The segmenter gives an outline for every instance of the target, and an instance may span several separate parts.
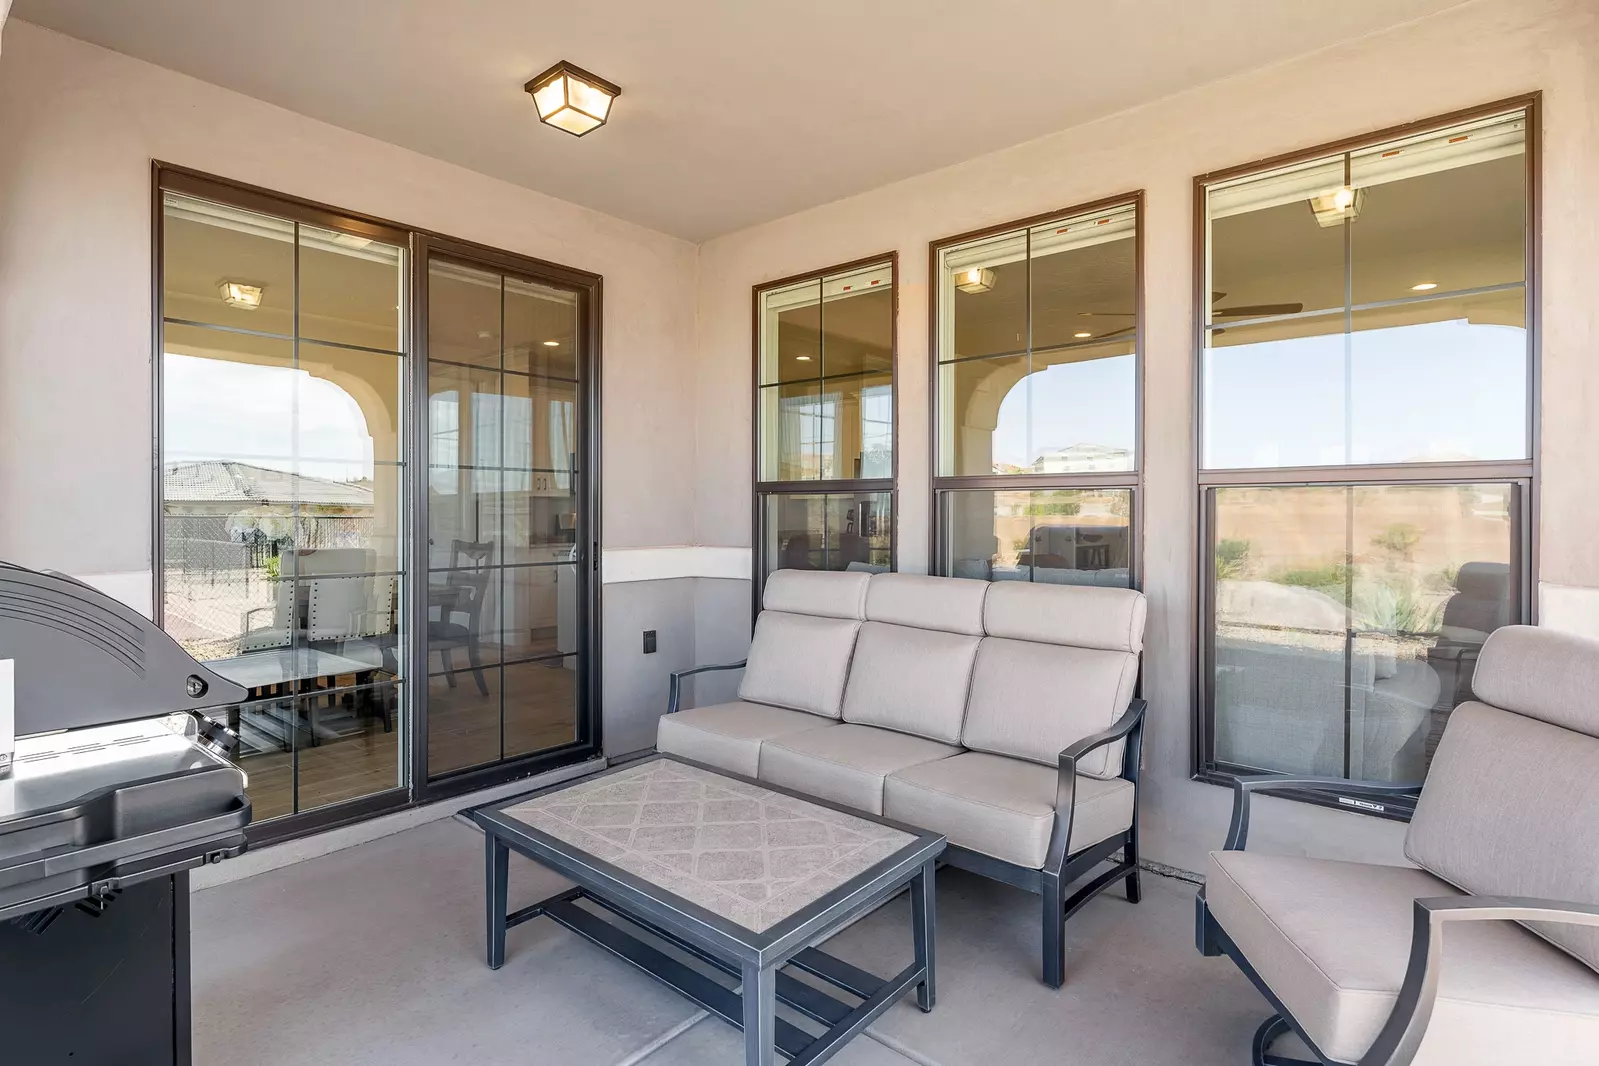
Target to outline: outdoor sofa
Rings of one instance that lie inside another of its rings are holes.
[[[743,663],[699,667],[673,675],[668,713],[659,722],[657,749],[946,835],[946,862],[1042,896],[1042,976],[1054,988],[1065,980],[1064,921],[1088,899],[1121,881],[1131,902],[1139,902],[1138,786],[1144,703],[1135,696],[1146,609],[1142,593],[1117,588],[971,580],[901,574],[780,570],[768,578],[748,657]],[[685,710],[678,708],[684,676],[743,667],[737,701]],[[1065,890],[1093,874],[1068,900]]]

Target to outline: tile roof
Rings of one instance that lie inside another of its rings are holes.
[[[374,502],[371,482],[344,482],[309,476],[232,461],[203,460],[167,464],[164,474],[164,497],[167,502],[236,502],[260,504],[307,504],[370,508]]]

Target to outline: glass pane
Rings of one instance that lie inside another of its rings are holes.
[[[1220,324],[1281,314],[1343,307],[1346,301],[1345,221],[1351,210],[1337,208],[1339,192],[1346,188],[1345,162],[1342,157],[1273,172],[1210,190],[1210,306],[1206,309],[1210,323]]]
[[[506,469],[537,471],[541,476],[533,480],[533,490],[540,493],[563,494],[571,492],[577,445],[577,384],[565,380],[506,374],[502,384],[504,392],[502,420],[503,442],[501,461]]]
[[[571,380],[576,380],[577,302],[575,294],[507,277],[504,297],[505,369]]]
[[[1345,315],[1332,314],[1246,326],[1209,330],[1204,359],[1204,468],[1218,469],[1339,464],[1348,462],[1346,423],[1346,354]]]
[[[429,433],[430,463],[437,466],[458,466],[494,469],[502,464],[502,430],[501,374],[496,371],[429,361]]]
[[[824,401],[819,380],[764,386],[760,395],[762,427],[762,481],[814,480],[822,476],[824,469],[833,463],[838,403]]]
[[[429,470],[429,567],[435,569],[478,565],[482,562],[499,563],[502,520],[498,471],[434,469]]]
[[[826,379],[818,408],[821,434],[819,445],[821,478],[888,478],[893,476],[893,444],[892,375],[887,373],[868,373]]]
[[[819,278],[762,294],[761,374],[760,383],[764,385],[820,378],[821,374],[821,311],[822,283]]]
[[[886,267],[875,267],[848,275],[830,276],[824,280],[826,297],[822,307],[821,328],[821,374],[827,378],[873,372],[892,373],[894,304],[890,273]]]
[[[576,650],[576,575],[574,566],[567,564],[507,568],[502,571],[497,591],[498,609],[491,614],[493,630],[486,639],[501,648],[501,657],[507,661]]]
[[[1027,386],[1030,411],[1029,469],[1041,473],[1066,473],[1134,470],[1136,437],[1136,359],[1133,342],[1124,339],[1033,353]]]
[[[945,572],[951,576],[995,580],[1028,580],[1051,583],[1130,587],[1131,542],[1131,489],[1083,489],[1079,490],[961,490],[944,493]]]
[[[342,232],[304,225],[300,226],[300,301],[299,332],[302,337],[394,351],[400,350],[402,254],[399,248]]]
[[[428,772],[430,776],[497,761],[501,756],[500,667],[494,666],[481,671],[482,689],[478,685],[478,674],[467,668],[463,656],[456,656],[456,669],[452,672],[434,674],[428,678]],[[438,668],[438,655],[431,656],[431,667]]]
[[[579,663],[576,655],[512,664],[504,666],[504,753],[506,757],[526,754],[576,742],[577,737],[576,696]]]
[[[502,309],[500,276],[435,258],[428,263],[428,354],[430,359],[495,368],[501,368]]]
[[[402,783],[398,731],[393,728],[398,708],[398,690],[394,684],[362,685],[356,689],[324,695],[302,696],[298,702],[301,720],[308,727],[310,739],[302,735],[296,754],[298,763],[297,810],[304,811],[394,788]],[[350,678],[341,678],[339,684],[347,684]]]
[[[891,493],[770,495],[764,497],[765,563],[768,572],[780,569],[862,570],[871,572],[889,569],[892,562]]]
[[[168,463],[209,459],[231,459],[292,473],[296,450],[293,415],[302,380],[310,375],[295,369],[293,341],[169,323],[164,326],[162,401],[164,422],[163,449]]]
[[[1362,191],[1359,223],[1351,226],[1353,302],[1357,305],[1411,297],[1419,291],[1442,293],[1524,282],[1527,197],[1523,115],[1468,129],[1444,132],[1355,154],[1351,162],[1352,183]]]
[[[232,756],[248,776],[247,793],[252,803],[252,820],[256,823],[294,813],[294,749],[301,742],[294,699],[285,697],[253,700],[231,710],[229,723],[239,737]]]
[[[941,475],[982,475],[1023,472],[1029,465],[1028,448],[1027,355],[976,359],[941,365],[939,377],[941,432]]]
[[[1351,461],[1358,463],[1431,462],[1530,458],[1526,421],[1528,366],[1524,292],[1519,288],[1490,294],[1405,304],[1355,312],[1351,347]]]
[[[165,318],[207,323],[289,336],[294,333],[294,223],[249,211],[168,193],[164,197],[164,218],[162,234],[164,313]]]
[[[950,308],[939,347],[940,362],[976,357],[1025,352],[1028,345],[1027,303],[1028,295],[1028,266],[1026,258],[1026,237],[1022,231],[1015,231],[942,251],[941,306]]]
[[[1281,771],[1401,781],[1420,781],[1451,709],[1470,696],[1470,678],[1478,650],[1491,630],[1520,620],[1520,596],[1512,569],[1516,495],[1507,484],[1222,489],[1215,491],[1215,757],[1223,763]]]

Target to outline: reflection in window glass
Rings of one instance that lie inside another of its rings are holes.
[[[1531,451],[1527,422],[1528,340],[1525,326],[1526,116],[1520,111],[1290,168],[1208,187],[1210,295],[1203,366],[1204,468],[1213,469],[1528,459]]]
[[[250,691],[250,699],[231,713],[239,737],[233,754],[248,772],[256,820],[300,812],[393,788],[402,781],[400,710],[404,468],[400,449],[405,355],[399,349],[399,309],[404,251],[397,246],[167,192],[162,211],[162,605],[164,626],[189,652]]]
[[[950,576],[999,581],[1017,580],[1047,583],[1131,587],[1131,489],[1014,490],[965,490],[942,492],[945,554],[942,571]]]
[[[760,395],[757,407],[761,481],[850,480],[893,477],[892,405],[894,304],[892,264],[885,263],[849,273],[818,278],[760,293]]]
[[[764,575],[778,569],[885,571],[891,568],[892,497],[890,492],[867,492],[854,494],[770,494],[762,497]]]
[[[1214,517],[1210,551],[1215,615],[1211,658],[1215,759],[1232,767],[1392,781],[1421,781],[1451,710],[1471,697],[1470,682],[1478,651],[1490,631],[1521,619],[1514,563],[1517,493],[1509,483],[1225,488],[1210,491]]]
[[[1135,469],[1137,287],[1136,208],[1130,204],[940,249],[938,365],[939,476],[1015,475],[1127,471]]]

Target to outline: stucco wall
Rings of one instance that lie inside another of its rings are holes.
[[[1573,586],[1599,586],[1599,497],[1588,487],[1599,468],[1590,428],[1599,389],[1599,330],[1592,280],[1599,275],[1599,33],[1593,4],[1558,0],[1489,0],[1289,63],[1217,83],[1073,129],[709,242],[701,247],[699,303],[697,534],[707,542],[749,544],[750,285],[896,248],[901,256],[899,335],[900,565],[919,572],[928,567],[927,243],[943,236],[1137,189],[1146,190],[1146,381],[1144,481],[1145,592],[1151,597],[1144,688],[1151,705],[1145,819],[1148,856],[1194,870],[1225,832],[1227,793],[1189,780],[1195,500],[1192,445],[1192,177],[1197,174],[1420,118],[1541,89],[1544,97],[1543,372],[1541,578]],[[1399,826],[1292,804],[1273,804],[1256,839],[1266,847],[1399,859]]]

